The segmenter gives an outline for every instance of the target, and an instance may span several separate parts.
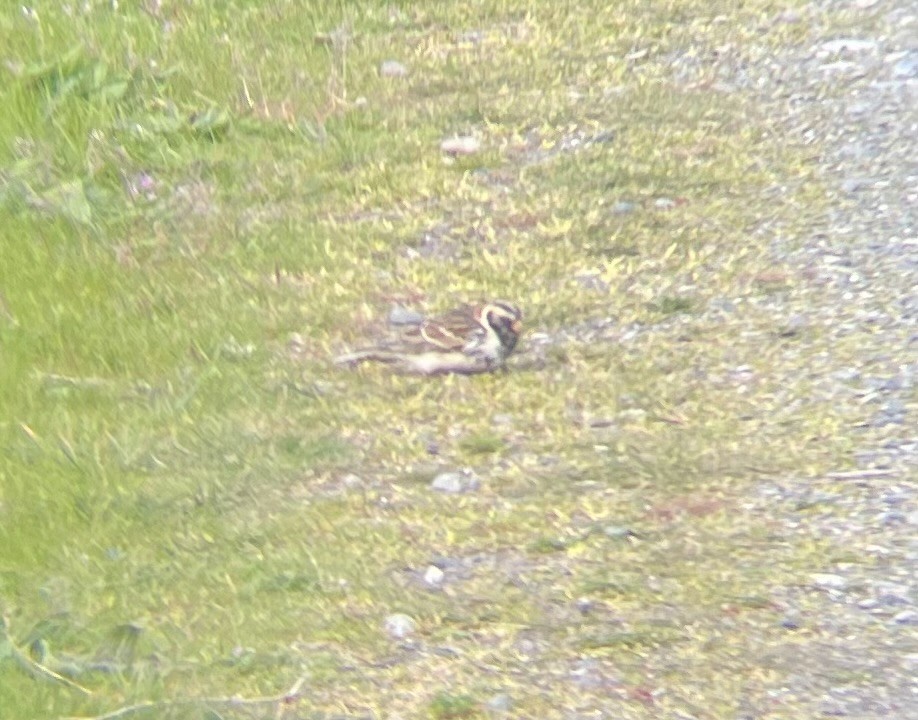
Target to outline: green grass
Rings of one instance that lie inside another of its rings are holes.
[[[280,694],[306,671],[303,712],[479,718],[489,697],[507,691],[519,716],[558,717],[570,708],[613,707],[625,718],[708,705],[705,717],[733,717],[742,694],[759,692],[773,677],[746,652],[776,631],[767,589],[819,563],[821,548],[770,547],[766,521],[743,514],[740,497],[759,472],[822,467],[833,456],[833,409],[816,406],[780,425],[767,410],[781,405],[780,343],[736,343],[738,328],[769,333],[756,314],[755,297],[794,290],[763,276],[772,261],[749,235],[764,186],[807,177],[795,148],[777,148],[743,96],[671,81],[669,55],[692,48],[704,58],[725,40],[780,44],[798,29],[765,22],[779,7],[765,0],[718,8],[692,1],[581,4],[579,11],[497,0],[412,7],[363,2],[341,9],[278,3],[73,3],[68,14],[48,6],[0,19],[5,74],[0,115],[0,602],[13,643],[93,692],[29,676],[0,643],[0,715],[13,718],[94,715],[146,700]],[[572,340],[500,376],[429,381],[368,369],[348,374],[328,362],[398,301],[435,311],[460,300],[496,296],[519,300],[531,329],[554,335],[568,325],[613,317],[613,328],[639,323],[657,328],[627,343]],[[484,482],[474,494],[445,498],[426,487],[438,470],[472,466]],[[608,700],[608,687],[569,681],[577,658],[596,658],[625,688],[621,701]],[[423,650],[415,657],[384,635],[383,619],[396,611],[414,616]],[[431,592],[411,578],[440,556],[461,560],[442,592]],[[482,154],[445,163],[437,144],[457,132],[481,137]],[[802,190],[766,209],[792,229],[812,199]],[[718,295],[748,301],[727,325],[699,313]],[[738,393],[727,372],[745,363],[760,371],[752,394]],[[410,66],[406,79],[379,78],[376,68],[390,57]],[[656,672],[671,688],[655,707],[644,693]],[[439,253],[417,254],[426,233],[438,238]],[[588,596],[598,609],[583,616],[573,604]],[[188,717],[186,706],[146,714]],[[612,212],[618,201],[634,203],[630,214]]]

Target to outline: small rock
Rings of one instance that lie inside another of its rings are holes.
[[[443,657],[455,658],[463,656],[463,652],[455,647],[449,646],[440,646],[433,648],[433,652],[437,655]]]
[[[836,574],[826,573],[815,573],[810,576],[812,581],[817,587],[836,590],[844,590],[848,585],[848,581],[842,576]]]
[[[663,210],[667,210],[672,208],[676,206],[676,201],[670,198],[664,198],[659,198],[654,201],[654,206],[658,209]]]
[[[851,195],[863,189],[873,187],[875,181],[871,178],[861,177],[852,177],[842,180],[842,190],[848,194]]]
[[[793,617],[785,617],[780,624],[782,628],[789,630],[797,630],[800,628],[800,624],[799,620]]]
[[[393,77],[398,78],[407,76],[408,70],[404,64],[395,60],[386,60],[381,63],[379,72],[382,77]]]
[[[788,24],[795,24],[801,21],[802,17],[800,13],[794,10],[786,10],[775,16],[775,21],[778,22]]]
[[[392,637],[398,639],[402,639],[415,632],[416,628],[416,623],[409,615],[398,613],[387,616],[384,623],[385,631]]]
[[[902,377],[895,376],[884,379],[879,388],[886,391],[898,391],[903,389],[905,385],[905,382]],[[905,411],[904,404],[900,410]]]
[[[492,697],[486,702],[486,706],[489,711],[501,713],[509,712],[513,704],[512,699],[507,693],[500,693]]]
[[[827,41],[820,46],[821,53],[828,55],[835,55],[843,52],[852,53],[860,53],[869,51],[876,48],[876,42],[871,40],[865,40],[854,38],[840,38],[835,40]]]
[[[442,152],[452,156],[465,155],[471,155],[477,153],[480,149],[481,144],[479,140],[470,136],[459,136],[457,137],[449,138],[441,142],[440,148]]]
[[[849,367],[833,372],[832,377],[840,381],[847,382],[859,379],[861,376],[861,372],[857,368]]]
[[[444,571],[450,569],[455,570],[461,568],[463,565],[463,561],[457,558],[446,556],[435,556],[430,559],[430,564]]]
[[[635,423],[641,422],[646,419],[647,414],[646,410],[639,408],[632,408],[630,409],[626,409],[619,412],[616,417],[619,422],[623,424],[634,422]]]
[[[864,188],[868,188],[874,183],[870,178],[854,177],[852,178],[848,178],[842,181],[841,186],[842,190],[847,194],[853,194]]]
[[[589,137],[589,142],[595,144],[604,144],[613,141],[616,137],[615,131],[607,130],[598,133],[590,138]]]
[[[363,480],[357,475],[352,473],[348,473],[341,478],[341,483],[345,488],[352,489],[356,489],[363,486]]]
[[[808,324],[805,316],[801,314],[795,314],[790,317],[785,324],[779,331],[779,335],[782,337],[793,337],[805,330]]]
[[[900,398],[892,398],[884,405],[884,410],[889,416],[906,415],[908,411],[906,404]],[[893,391],[901,389],[897,385],[897,379],[891,379],[884,385],[883,389],[889,391]]]
[[[311,384],[311,393],[317,397],[325,396],[331,394],[335,389],[332,383],[322,380],[314,380]]]
[[[892,77],[895,79],[909,79],[918,77],[918,52],[910,52],[904,57],[895,62],[892,69]]]
[[[634,536],[633,531],[626,527],[613,525],[609,525],[603,528],[603,533],[608,537],[614,539],[621,539]]]
[[[907,524],[907,516],[903,513],[894,511],[882,513],[878,518],[879,522],[882,526],[890,526],[903,524]]]
[[[736,303],[727,298],[717,297],[711,300],[709,304],[711,309],[720,311],[726,313],[734,313],[737,309]]]
[[[889,582],[877,582],[876,587],[878,595],[876,599],[878,603],[888,607],[899,605],[905,605],[910,603],[910,589],[908,585],[904,584]]]
[[[728,373],[731,380],[735,382],[747,382],[755,377],[755,371],[750,365],[741,365],[733,368]]]
[[[425,317],[422,314],[399,305],[394,305],[389,312],[388,320],[389,324],[398,326],[407,325],[416,325],[421,323]]]
[[[586,688],[593,688],[600,687],[603,683],[603,676],[600,663],[591,657],[577,661],[571,671],[572,679],[580,686]]]
[[[452,471],[441,473],[436,476],[431,483],[431,488],[440,492],[451,494],[456,494],[473,491],[477,490],[480,486],[480,479],[473,473],[469,471]]]
[[[819,68],[820,71],[828,73],[847,73],[857,71],[861,69],[857,63],[846,61],[838,61],[821,65]]]
[[[446,574],[438,567],[434,565],[429,565],[424,574],[424,581],[429,585],[439,587],[443,582]]]

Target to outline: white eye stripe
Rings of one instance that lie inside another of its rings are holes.
[[[515,306],[510,303],[503,301],[495,301],[483,307],[483,313],[486,317],[493,313],[499,316],[515,321],[522,319],[522,312]]]

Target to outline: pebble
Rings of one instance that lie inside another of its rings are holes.
[[[633,536],[634,534],[632,530],[625,526],[609,525],[603,528],[603,532],[607,537],[615,539],[621,539]]]
[[[808,324],[807,318],[802,314],[794,314],[789,318],[782,328],[779,329],[779,334],[783,337],[791,337],[797,335],[807,328]]]
[[[470,136],[459,136],[442,140],[440,150],[446,154],[454,156],[463,155],[471,155],[476,153],[480,150],[481,144],[479,140]]]
[[[445,572],[435,565],[429,565],[424,574],[424,580],[429,586],[441,586],[445,578]]]
[[[850,194],[854,193],[864,188],[869,187],[874,183],[870,178],[862,178],[858,177],[856,178],[848,178],[842,181],[841,186],[842,189],[845,193]]]
[[[597,688],[604,684],[604,679],[599,661],[593,658],[586,658],[578,661],[571,670],[572,679],[581,687],[586,688]]]
[[[348,473],[341,478],[341,483],[345,488],[352,489],[356,489],[360,488],[364,485],[362,478],[357,475],[352,473]]]
[[[885,606],[906,605],[912,603],[909,597],[910,591],[909,586],[904,584],[881,581],[874,584],[874,588],[878,593],[877,602]]]
[[[416,631],[417,625],[413,618],[405,614],[398,613],[387,616],[384,622],[385,631],[392,637],[396,639],[403,639]]]
[[[590,138],[589,137],[589,142],[593,144],[605,144],[614,141],[616,137],[615,131],[607,130],[598,133]]]
[[[486,706],[489,711],[499,713],[505,713],[510,711],[513,705],[512,698],[507,693],[501,693],[493,696],[486,701]]]
[[[782,628],[789,630],[797,630],[801,627],[800,623],[798,619],[793,617],[785,617],[780,623]]]
[[[480,487],[480,480],[475,474],[470,471],[451,471],[438,474],[431,483],[430,487],[434,490],[449,494],[456,494],[474,491]]]
[[[918,77],[918,52],[911,52],[903,58],[897,61],[893,66],[891,74],[894,79],[910,79]]]
[[[837,61],[819,66],[819,68],[822,72],[836,74],[849,73],[854,71],[858,71],[860,67],[857,63],[845,61]]]
[[[794,10],[786,10],[781,12],[775,17],[775,21],[786,24],[795,24],[801,22],[802,18],[801,14]]]
[[[400,78],[408,75],[408,70],[406,66],[400,62],[395,60],[386,60],[381,63],[379,72],[381,76],[386,77]]]
[[[843,590],[848,586],[848,582],[843,576],[829,573],[815,573],[810,576],[813,583],[817,586],[823,588],[837,590]]]
[[[873,50],[877,47],[877,43],[872,40],[866,40],[854,38],[840,38],[823,43],[820,47],[820,51],[826,55],[834,55],[845,52],[850,53],[861,53]]]

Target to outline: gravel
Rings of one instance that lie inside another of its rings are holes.
[[[804,236],[776,237],[776,229],[763,222],[756,239],[771,243],[775,264],[795,270],[806,279],[793,314],[777,299],[769,309],[784,332],[805,335],[810,327],[820,327],[825,348],[809,365],[816,402],[829,402],[863,417],[848,433],[852,442],[851,465],[825,477],[787,477],[762,481],[749,509],[773,517],[782,541],[828,543],[838,551],[827,553],[825,567],[791,587],[776,587],[774,600],[787,611],[783,626],[790,632],[810,631],[812,640],[795,644],[778,663],[784,672],[769,701],[796,711],[799,717],[918,718],[918,432],[918,51],[918,8],[906,0],[871,2],[814,2],[783,22],[808,22],[809,40],[775,55],[753,72],[747,66],[726,79],[727,83],[760,94],[764,111],[777,119],[788,142],[819,147],[819,173],[829,192],[826,214],[813,218]],[[772,716],[765,705],[751,709],[750,717]]]

